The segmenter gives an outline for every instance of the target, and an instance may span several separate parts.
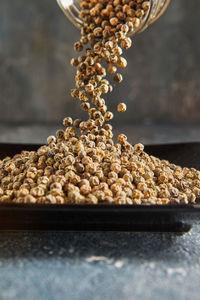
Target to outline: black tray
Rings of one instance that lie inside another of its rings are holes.
[[[0,230],[90,230],[94,231],[98,230],[127,231],[146,231],[163,232],[167,231],[172,232],[185,232],[189,230],[194,222],[198,222],[200,215],[200,205],[162,206],[152,205],[146,206],[110,205],[70,205],[28,204],[0,203]],[[167,159],[179,165],[200,169],[200,143],[186,143],[184,144],[150,145],[145,147],[145,151],[151,154],[159,157],[163,159]],[[6,156],[11,156],[18,153],[24,149],[29,150],[36,150],[40,145],[10,144],[0,144],[0,159]]]

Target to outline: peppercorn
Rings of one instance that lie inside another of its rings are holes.
[[[81,120],[80,119],[76,119],[76,121],[75,119],[73,125],[77,128],[79,128],[79,126],[81,122]]]
[[[115,82],[120,83],[123,79],[122,75],[120,73],[116,73],[113,78]]]
[[[67,127],[72,125],[73,123],[73,121],[71,117],[66,117],[68,118],[64,118],[63,123],[64,126]]]
[[[88,38],[86,36],[82,36],[80,40],[80,43],[85,44],[89,43],[88,42]]]
[[[85,102],[81,104],[81,108],[85,111],[88,111],[90,108],[90,104],[91,103]]]
[[[78,66],[79,63],[77,58],[72,58],[71,61],[71,65],[74,66]]]
[[[119,57],[117,61],[117,66],[124,68],[127,66],[127,62],[125,58],[121,57]]]
[[[140,22],[141,23],[139,18],[135,17],[132,19],[132,23],[135,28],[138,28],[140,26]]]
[[[83,46],[81,42],[76,42],[74,45],[74,50],[79,52],[83,50]]]
[[[71,96],[74,98],[78,98],[79,96],[79,90],[75,89],[72,89],[71,92]]]
[[[110,23],[112,26],[116,26],[119,22],[119,20],[115,17],[114,17],[110,19]]]
[[[126,39],[122,39],[120,45],[122,48],[127,49],[131,47],[132,43],[131,39],[129,38],[124,38]]]
[[[57,142],[56,141],[56,137],[54,136],[49,136],[47,139],[47,143],[49,144]]]
[[[125,112],[127,108],[125,103],[121,103],[119,104],[118,104],[117,108],[118,112]]]
[[[116,66],[115,66],[111,64],[109,64],[108,67],[108,71],[110,74],[114,74],[117,70]]]
[[[107,111],[104,116],[104,119],[107,121],[109,121],[113,119],[113,113],[109,111]]]
[[[108,85],[106,84],[102,84],[100,87],[100,91],[103,93],[107,93],[109,89]]]

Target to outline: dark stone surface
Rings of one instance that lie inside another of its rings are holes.
[[[197,223],[192,231],[182,236],[178,236],[168,233],[162,234],[154,233],[86,232],[79,233],[55,232],[44,233],[18,232],[0,233],[0,296],[1,300],[20,299],[60,300],[65,299],[98,300],[103,299],[107,300],[122,299],[130,300],[137,299],[152,299],[156,300],[181,299],[195,300],[199,299],[199,287],[200,265],[199,257],[200,231]]]
[[[74,27],[66,18],[58,6],[55,0],[0,0],[0,101],[1,105],[0,114],[0,121],[35,122],[49,122],[60,121],[66,115],[78,116],[85,113],[80,113],[79,103],[71,99],[68,92],[74,85],[74,78],[75,70],[68,64],[74,54],[72,45],[80,36],[79,30]],[[146,121],[173,123],[199,123],[200,107],[199,103],[200,86],[199,82],[200,72],[200,61],[199,20],[200,2],[195,0],[176,0],[171,2],[170,6],[163,17],[141,34],[135,36],[133,48],[125,53],[129,63],[127,69],[123,71],[125,81],[108,97],[109,101],[108,107],[115,110],[117,102],[127,102],[129,110],[123,114],[117,114],[116,121],[120,123],[127,121],[131,122]]]

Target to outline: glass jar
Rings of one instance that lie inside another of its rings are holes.
[[[145,30],[147,27],[153,23],[164,13],[168,6],[170,2],[170,0],[151,0],[150,3],[150,8],[146,18],[141,24],[141,29],[140,27],[138,31],[137,29],[137,32],[141,32]]]
[[[149,0],[150,3],[148,11],[144,17],[141,21],[139,27],[135,28],[131,35],[140,32],[144,31],[148,26],[154,22],[163,14],[170,2],[170,0]],[[81,27],[83,23],[81,19],[79,17],[80,10],[80,6],[79,5],[81,0],[57,0],[58,3],[60,7],[68,18],[76,27],[81,28]]]

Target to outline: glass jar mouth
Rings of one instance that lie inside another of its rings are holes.
[[[57,2],[61,9],[67,17],[77,28],[81,29],[82,25],[83,25],[83,21],[79,18],[80,8],[80,4],[81,0],[57,0]]]
[[[136,33],[143,32],[147,27],[153,23],[163,15],[163,14],[166,10],[171,0],[151,0],[150,3],[150,7],[149,11],[147,15],[147,17],[142,24],[141,28],[135,32],[133,33]]]
[[[160,2],[157,9],[156,13],[154,17],[151,21],[150,24],[151,24],[161,17],[162,15],[166,10],[171,0],[160,0]]]
[[[150,5],[148,11],[145,15],[141,20],[141,22],[139,26],[134,28],[134,30],[127,35],[130,36],[137,33],[143,32],[149,25],[153,23],[164,13],[170,2],[170,0],[150,0]],[[60,7],[64,13],[68,18],[77,28],[81,29],[83,25],[83,21],[79,18],[80,8],[80,4],[81,0],[57,0],[57,2]]]

